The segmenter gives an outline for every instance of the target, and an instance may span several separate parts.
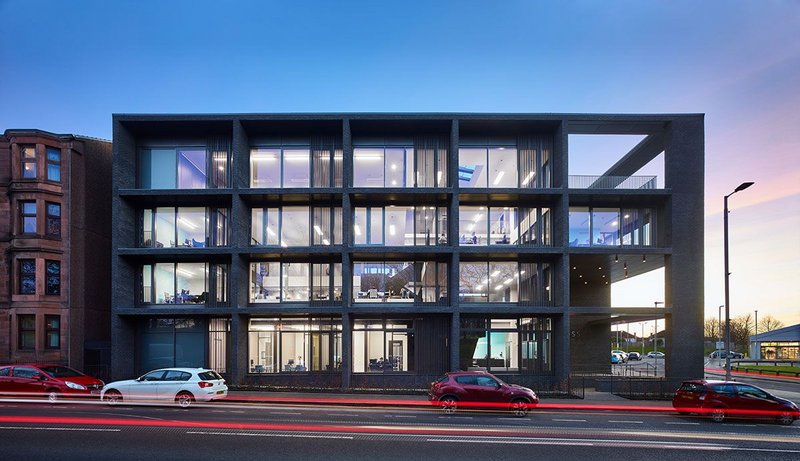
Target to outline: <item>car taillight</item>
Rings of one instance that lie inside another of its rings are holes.
[[[213,383],[204,381],[199,381],[201,382],[198,382],[199,387],[202,388],[212,387],[213,385]]]

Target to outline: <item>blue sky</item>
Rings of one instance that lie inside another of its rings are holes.
[[[0,17],[4,18],[0,50],[0,128],[30,128],[111,138],[111,113],[412,111],[682,113],[706,113],[706,300],[708,316],[714,316],[722,300],[721,221],[722,196],[745,180],[756,181],[756,186],[732,198],[732,313],[772,314],[788,323],[800,322],[800,148],[800,1],[584,1],[562,2],[514,1],[395,2],[367,1],[224,2],[192,1],[74,1],[0,0]]]

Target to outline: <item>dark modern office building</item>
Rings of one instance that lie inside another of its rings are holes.
[[[126,378],[160,366],[209,366],[225,374],[232,383],[301,388],[420,388],[448,370],[486,369],[508,380],[543,390],[561,388],[576,370],[609,370],[610,326],[616,322],[665,318],[668,376],[702,377],[704,116],[700,115],[476,114],[354,114],[117,115],[113,116],[112,363],[115,378]],[[596,176],[569,175],[569,152],[571,135],[640,135],[642,140]],[[664,270],[663,297],[637,306],[616,307],[611,300],[612,284],[657,269]],[[663,163],[663,183],[636,172],[658,157]]]
[[[0,137],[0,249],[3,255],[0,265],[0,363],[17,362],[44,362],[66,364],[102,376],[107,375],[110,344],[110,300],[111,145],[109,141],[67,134],[56,134],[34,129],[8,129]]]

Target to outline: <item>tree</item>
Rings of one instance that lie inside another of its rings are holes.
[[[730,320],[731,338],[731,350],[738,351],[747,351],[749,348],[749,337],[754,333],[754,323],[751,314],[747,314],[739,316]]]
[[[768,315],[763,317],[759,323],[758,328],[759,333],[767,332],[782,328],[784,324],[770,315]]]
[[[704,337],[708,339],[712,339],[716,340],[724,335],[724,329],[717,318],[707,318],[704,322]]]

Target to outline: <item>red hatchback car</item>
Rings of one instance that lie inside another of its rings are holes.
[[[76,370],[62,365],[48,364],[18,364],[14,365],[0,366],[0,396],[33,396],[46,395],[49,402],[54,402],[63,396],[74,397],[98,396],[104,384],[101,380],[84,374]]]
[[[788,400],[774,396],[764,390],[752,385],[737,382],[719,381],[695,380],[683,382],[673,398],[673,407],[681,414],[697,413],[710,415],[713,421],[720,422],[728,416],[748,418],[775,419],[779,424],[790,425],[800,417],[800,413],[796,404]]]
[[[539,400],[537,396],[531,389],[516,385],[505,383],[498,378],[486,372],[474,372],[456,372],[446,373],[443,377],[432,383],[429,388],[429,399],[432,405],[438,405],[447,413],[453,413],[459,405],[466,407],[488,409],[510,409],[516,416],[521,417],[525,416],[533,405],[538,404]]]

